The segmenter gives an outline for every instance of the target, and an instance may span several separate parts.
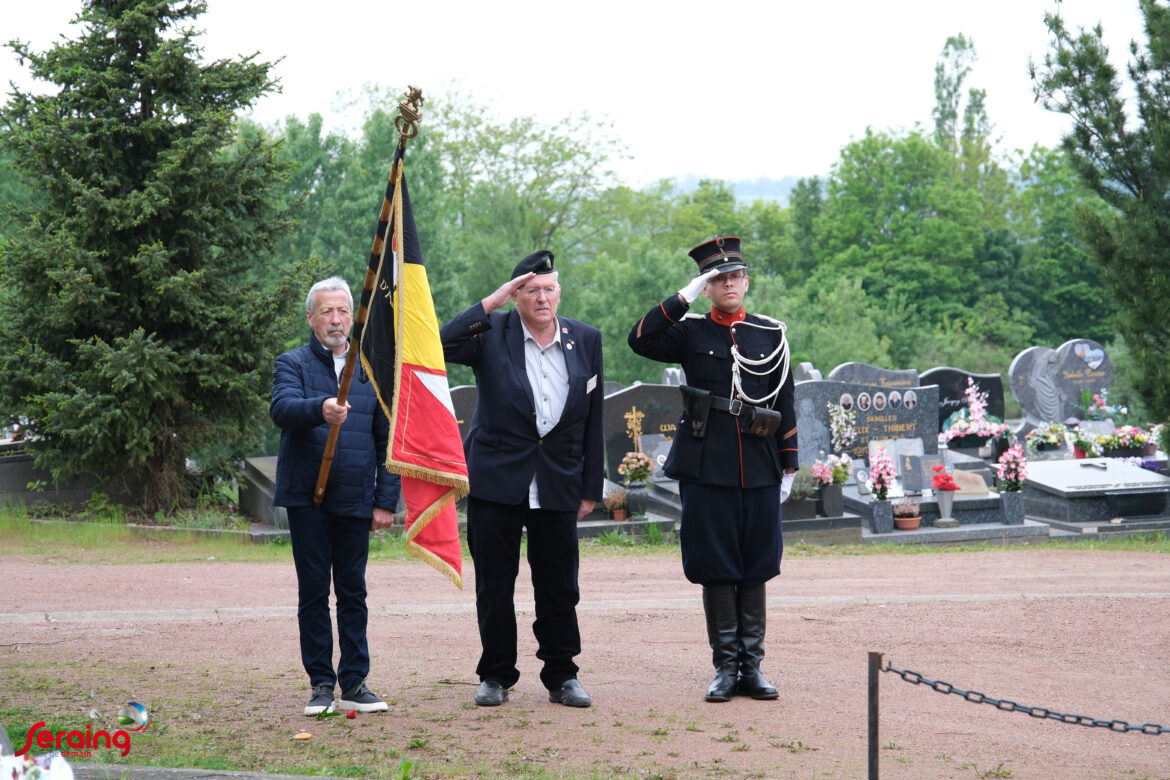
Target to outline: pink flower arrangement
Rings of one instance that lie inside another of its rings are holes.
[[[830,455],[824,460],[815,460],[810,467],[810,471],[814,479],[818,484],[829,485],[836,484],[840,485],[845,483],[848,479],[850,468],[852,464],[852,460],[848,454]]]
[[[979,391],[978,385],[969,377],[966,390],[967,406],[954,413],[947,421],[949,427],[940,435],[947,443],[953,439],[971,435],[987,438],[999,438],[1007,432],[1008,426],[986,412],[988,393]]]
[[[870,475],[873,486],[874,492],[878,500],[885,500],[889,490],[892,486],[896,478],[895,467],[891,456],[885,448],[877,447],[871,462]]]
[[[997,476],[1002,483],[1004,490],[1012,492],[1020,491],[1027,476],[1027,459],[1019,442],[1015,443],[999,457],[997,468]]]

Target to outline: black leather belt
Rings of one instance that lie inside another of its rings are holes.
[[[739,416],[745,406],[740,398],[730,399],[712,395],[711,398],[711,407],[714,409],[727,412],[733,416]]]

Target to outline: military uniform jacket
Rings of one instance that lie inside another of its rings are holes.
[[[785,469],[798,469],[797,429],[794,408],[794,380],[784,364],[762,377],[741,369],[741,385],[747,397],[764,398],[785,378],[778,394],[768,406],[783,414],[780,430],[766,439],[739,431],[739,419],[724,411],[710,410],[706,437],[695,439],[685,409],[680,418],[672,448],[663,469],[667,475],[675,479],[722,486],[750,488],[779,484]],[[714,310],[704,315],[687,314],[689,308],[677,294],[651,309],[633,328],[627,341],[635,353],[656,361],[681,364],[688,384],[727,399],[736,397],[732,382],[732,345],[736,346],[743,359],[760,360],[775,353],[783,338],[782,324],[771,318],[749,314],[728,315]],[[773,360],[767,366],[749,367],[754,371],[764,371],[778,362]]]
[[[504,504],[518,504],[526,500],[534,473],[541,507],[552,511],[577,511],[582,499],[602,499],[604,458],[602,420],[604,384],[601,336],[596,328],[562,316],[558,317],[569,383],[565,406],[558,423],[543,437],[538,433],[532,388],[526,372],[522,323],[516,310],[486,314],[479,302],[441,326],[440,335],[446,361],[473,367],[477,386],[476,409],[464,443],[472,497]]]

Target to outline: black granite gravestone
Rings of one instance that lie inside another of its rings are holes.
[[[857,411],[857,419],[855,425],[856,439],[845,451],[853,458],[865,459],[868,455],[868,443],[874,439],[921,439],[928,455],[937,452],[938,423],[937,409],[938,387],[932,386],[911,387],[898,390],[883,390],[874,386],[827,380],[800,382],[795,385],[797,421],[799,434],[799,463],[807,465],[831,451],[831,434],[829,424],[829,403]]]
[[[1003,421],[1005,413],[1005,397],[1002,377],[998,374],[978,374],[951,367],[935,367],[921,374],[921,383],[938,385],[939,391],[939,411],[940,431],[947,419],[954,413],[967,406],[967,396],[968,380],[972,380],[980,392],[987,394],[987,413]]]
[[[649,384],[638,384],[605,397],[603,431],[607,464],[607,477],[616,483],[622,480],[616,469],[626,453],[644,448],[643,434],[658,434],[672,441],[682,410],[681,394],[677,386]]]
[[[476,404],[477,388],[473,385],[464,385],[451,388],[450,394],[456,420],[458,424],[461,439],[465,441],[471,424]]]

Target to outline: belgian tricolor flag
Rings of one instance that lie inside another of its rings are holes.
[[[468,473],[456,417],[453,409],[434,307],[409,197],[404,170],[405,143],[398,146],[379,221],[378,232],[370,259],[370,269],[375,275],[367,320],[360,335],[359,356],[391,425],[386,467],[401,476],[406,515],[406,541],[409,552],[445,573],[462,589],[462,558],[455,502],[468,493]]]

